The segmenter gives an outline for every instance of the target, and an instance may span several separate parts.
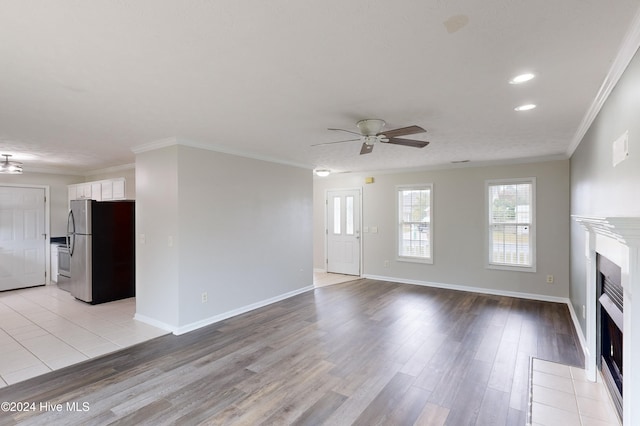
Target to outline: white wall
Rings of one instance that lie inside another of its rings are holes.
[[[555,161],[541,163],[486,167],[472,167],[394,174],[339,174],[324,178],[314,178],[314,268],[324,268],[324,197],[327,189],[363,187],[363,227],[378,227],[378,234],[363,233],[363,274],[412,281],[485,289],[501,292],[515,292],[545,296],[567,298],[569,294],[569,161]],[[486,253],[485,244],[485,181],[489,179],[514,178],[535,176],[537,180],[537,273],[489,270],[485,266]],[[433,211],[434,261],[432,265],[396,261],[396,185],[434,183]],[[364,184],[364,176],[374,176],[375,184]],[[546,282],[546,275],[554,275],[554,285]],[[385,260],[389,260],[389,268],[384,267]]]
[[[571,214],[585,216],[627,216],[640,217],[640,119],[640,56],[636,54],[604,105],[600,112],[571,158]],[[578,224],[573,224],[571,235],[571,299],[575,312],[581,312],[586,300],[585,284],[586,280],[585,239],[585,232]],[[625,161],[614,167],[612,163],[612,143],[627,130],[629,131],[629,156]],[[584,318],[578,316],[583,331],[586,330]]]
[[[66,229],[68,210],[68,194],[67,185],[82,182],[83,178],[79,176],[41,173],[34,173],[26,171],[21,175],[0,175],[0,185],[5,184],[21,184],[49,186],[50,190],[50,197],[49,201],[50,209],[50,233],[52,237],[62,237],[66,235]]]
[[[256,304],[312,287],[312,171],[304,169],[184,146],[173,146],[138,154],[136,160],[138,232],[145,233],[146,245],[138,244],[138,314],[158,320],[180,330],[199,325]],[[164,308],[169,308],[174,318],[165,319]],[[202,292],[208,293],[208,303],[201,303]],[[168,234],[173,236],[173,247],[167,247]],[[157,297],[150,293],[161,287],[161,295]],[[153,296],[154,303],[146,303]]]
[[[157,150],[141,153],[136,156],[136,235],[136,315],[143,319],[152,320],[162,324],[179,325],[179,313],[178,309],[179,289],[178,251],[180,246],[178,215],[179,204],[178,199],[178,174],[177,145]],[[169,235],[173,238],[173,247],[168,246]]]

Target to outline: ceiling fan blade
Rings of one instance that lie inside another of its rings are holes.
[[[380,141],[383,143],[387,143],[408,146],[412,147],[421,148],[425,147],[430,143],[427,141],[421,141],[408,139],[396,138],[391,137],[387,142]]]
[[[383,135],[389,138],[394,138],[394,137],[410,135],[415,134],[422,133],[426,132],[426,130],[416,125],[385,131],[380,132],[379,135]]]
[[[328,130],[333,131],[339,131],[351,133],[360,136],[362,136],[361,133],[354,132],[349,130],[333,128],[328,128]]]
[[[356,139],[353,139],[340,141],[330,142],[320,143],[311,145],[312,147],[314,146],[318,146],[334,144],[349,142],[354,141],[359,141],[362,139],[360,138]]]
[[[360,155],[371,153],[373,149],[374,145],[370,145],[366,143],[363,143],[360,153]]]

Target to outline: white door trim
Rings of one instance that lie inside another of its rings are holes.
[[[328,272],[328,227],[329,219],[328,217],[329,213],[328,196],[329,192],[342,191],[358,191],[359,217],[360,228],[362,229],[363,213],[363,187],[350,187],[348,188],[332,188],[324,190],[324,199],[325,203],[324,214],[324,227],[325,233],[323,234],[324,242],[324,260],[323,258],[324,266],[324,272]],[[359,272],[358,276],[363,276],[363,234],[361,230],[360,234],[359,245]]]
[[[46,284],[51,284],[51,268],[50,259],[51,259],[50,248],[50,185],[22,184],[0,183],[0,187],[34,188],[40,189],[44,189],[45,195],[45,231],[46,235],[45,246],[45,262]]]

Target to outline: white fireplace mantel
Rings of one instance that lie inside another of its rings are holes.
[[[640,247],[640,217],[594,217],[574,215],[573,219],[584,227],[588,231],[617,240],[619,242],[628,246],[633,245],[636,247]]]
[[[590,380],[595,381],[597,377],[596,292],[597,279],[596,274],[596,254],[600,253],[621,267],[621,279],[624,292],[623,377],[623,415],[625,424],[640,424],[640,352],[640,217],[598,217],[573,215],[573,219],[587,231],[585,248],[586,264],[586,328],[585,369]],[[632,354],[636,354],[636,362],[632,361]],[[638,299],[634,301],[634,294]]]

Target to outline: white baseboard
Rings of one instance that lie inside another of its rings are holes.
[[[580,344],[586,359],[588,359],[588,351],[585,338],[583,332],[572,304],[569,298],[565,298],[553,296],[516,292],[460,285],[448,284],[415,280],[397,278],[372,275],[363,275],[363,278],[417,285],[431,287],[494,295],[520,298],[532,300],[544,301],[560,303],[565,303],[568,307]]]
[[[375,275],[363,274],[362,278],[430,287],[486,294],[560,303],[567,304],[583,351],[586,356],[586,343],[577,316],[569,299],[560,297],[536,294],[500,290],[469,286],[425,281]],[[140,314],[136,313],[134,319],[171,332],[176,335],[180,335],[217,322],[260,308],[314,289],[313,285],[248,305],[217,315],[179,327],[175,327]],[[314,268],[314,272],[324,272],[324,270],[318,270]]]
[[[567,298],[552,296],[528,293],[517,292],[470,286],[425,281],[373,275],[363,275],[364,278],[408,284],[439,288],[494,295],[500,296],[504,296],[534,300],[561,303],[566,303],[570,305],[570,300]]]
[[[328,271],[324,268],[314,268],[313,271],[315,273],[325,273]]]
[[[175,327],[165,323],[135,312],[134,319],[147,324],[167,331],[172,333],[175,331]]]
[[[197,329],[250,311],[278,302],[314,289],[313,285],[302,288],[286,293],[245,306],[217,315],[179,327],[170,330],[176,335],[180,335]]]
[[[588,354],[589,354],[586,343],[586,339],[584,335],[576,313],[573,306],[569,300],[568,305],[571,317],[574,324],[575,329],[585,357],[585,360],[588,359]]]

